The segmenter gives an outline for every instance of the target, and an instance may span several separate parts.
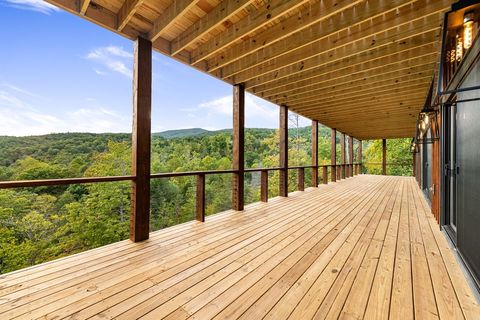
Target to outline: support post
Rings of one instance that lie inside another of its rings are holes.
[[[349,158],[349,177],[353,177],[354,174],[353,173],[353,137],[349,136],[349,146],[348,144],[349,150],[348,154]]]
[[[358,147],[357,162],[359,163],[359,167],[358,170],[359,170],[358,174],[361,174],[362,172],[362,140],[358,140],[359,145]]]
[[[297,171],[297,190],[300,191],[304,191],[304,185],[305,187],[304,178],[304,168],[298,168]]]
[[[331,131],[331,178],[332,182],[335,182],[336,180],[336,170],[337,172],[336,163],[336,129],[332,128]]]
[[[387,152],[386,139],[382,139],[382,173],[383,175],[387,175],[387,161],[386,163],[387,157]]]
[[[413,153],[412,156],[412,176],[416,178],[416,153]]]
[[[312,127],[311,125],[312,131],[312,167],[313,165],[312,172],[312,179],[311,183],[312,187],[318,187],[318,121],[316,120],[312,120]]]
[[[266,170],[262,170],[261,173],[261,193],[260,197],[262,202],[268,202],[268,171]]]
[[[132,136],[132,175],[136,177],[132,183],[131,198],[130,239],[135,242],[143,241],[149,238],[150,200],[150,187],[151,131],[151,96],[152,74],[152,43],[148,40],[139,37],[135,42],[134,51],[133,84],[133,113]]]
[[[340,158],[341,170],[341,179],[345,179],[345,165],[346,161],[345,152],[345,134],[343,133],[341,133],[340,138],[341,154]]]
[[[280,137],[279,141],[280,145],[280,154],[279,167],[281,168],[279,172],[280,173],[279,182],[279,195],[283,197],[288,197],[288,109],[286,105],[281,105],[280,108],[279,129],[280,133]]]
[[[205,174],[198,174],[196,177],[196,220],[202,222],[206,221],[205,220]]]
[[[233,169],[239,171],[233,174],[232,185],[232,207],[234,210],[241,211],[244,209],[244,137],[245,115],[245,88],[244,84],[238,84],[233,86]]]
[[[327,166],[323,166],[322,169],[322,183],[324,184],[328,184],[328,173],[327,169],[328,170]]]

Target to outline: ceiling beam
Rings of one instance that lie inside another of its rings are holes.
[[[438,57],[436,42],[433,42],[426,45],[418,46],[410,48],[406,48],[406,50],[387,55],[381,55],[372,59],[371,56],[359,55],[351,57],[317,68],[312,69],[300,74],[293,75],[270,83],[265,85],[258,85],[253,87],[249,87],[250,91],[263,97],[267,95],[267,92],[283,90],[285,92],[298,83],[309,80],[319,79],[325,77],[332,79],[346,75],[354,74],[365,71],[378,69],[386,65],[391,65],[400,61],[410,62],[412,60],[424,58],[431,56]]]
[[[161,36],[162,32],[173,24],[189,10],[197,4],[198,0],[174,0],[170,5],[153,23],[153,27],[149,34],[149,38],[152,42],[157,40]]]
[[[413,0],[397,0],[391,1],[373,0],[371,1],[359,3],[354,6],[340,12],[328,19],[324,19],[300,31],[295,32],[289,36],[270,44],[243,57],[233,65],[227,65],[238,59],[240,48],[232,48],[232,53],[226,52],[221,55],[221,59],[229,63],[223,63],[222,73],[223,77],[231,77],[243,69],[248,69],[267,62],[281,55],[284,55],[294,51],[297,52],[306,46],[313,45],[323,39],[330,37],[330,42],[323,41],[323,43],[316,48],[329,49],[334,45],[341,46],[346,41],[350,41],[349,37],[356,35],[360,32],[365,36],[373,34],[374,32],[382,29],[380,25],[377,30],[376,26],[388,22],[389,27],[392,26],[389,21],[396,18],[395,12],[391,10],[407,3],[411,3]],[[381,13],[383,14],[375,20],[383,19],[379,21],[373,21],[372,19]],[[270,37],[276,39],[279,37],[274,34]],[[211,66],[212,62],[208,60],[208,65]]]
[[[404,94],[415,94],[420,92],[425,93],[426,88],[425,84],[426,80],[421,86],[415,85],[386,90],[372,90],[368,93],[364,94],[350,95],[339,95],[335,98],[329,98],[325,99],[322,95],[318,95],[317,99],[312,99],[311,102],[327,106],[336,106],[340,104],[352,104],[352,101],[359,102],[371,100],[371,101],[375,101],[375,99],[385,97],[400,96]],[[300,108],[306,104],[299,104],[297,105],[291,105],[292,108],[298,107]]]
[[[144,0],[125,0],[117,15],[118,26],[117,29],[118,31],[122,31],[125,26],[130,22],[130,20],[134,15],[136,11],[144,2]]]
[[[319,59],[324,66],[328,62],[335,61],[380,47],[390,45],[395,42],[402,43],[407,39],[431,32],[436,32],[437,38],[440,33],[440,27],[442,22],[443,14],[435,14],[428,17],[403,24],[384,31],[380,31],[365,37],[363,33],[358,33],[354,35],[344,37],[340,35],[336,38],[325,38],[314,44],[299,49],[277,57],[267,62],[249,69],[245,67],[245,63],[236,63],[221,69],[222,74],[235,74],[231,77],[223,76],[224,79],[231,79],[235,83],[240,83],[271,74],[277,74],[291,66],[299,66],[300,71],[305,70],[305,65],[313,64],[312,68],[318,66]],[[327,48],[321,51],[320,48]]]
[[[307,10],[300,12],[302,13],[292,15],[278,24],[272,26],[265,31],[256,36],[244,40],[242,44],[234,46],[237,59],[251,52],[256,48],[258,49],[288,36],[311,25],[345,9],[350,7],[363,0],[325,0],[309,5]],[[261,12],[252,18],[244,19],[229,28],[229,34],[223,33],[201,46],[193,52],[193,64],[208,58],[232,43],[237,40],[262,27],[284,14],[289,12],[310,1],[282,1],[276,0],[274,5],[279,10],[273,10],[265,8],[264,12]],[[222,59],[226,55],[231,56],[232,50],[227,48],[226,53],[221,55],[220,60],[216,58],[207,61],[212,71],[227,63],[234,62],[230,59]]]
[[[224,77],[230,77],[239,72],[265,63],[281,55],[285,55],[291,52],[299,52],[304,47],[309,46],[329,50],[386,30],[394,29],[403,24],[409,24],[415,20],[423,20],[428,16],[437,15],[447,10],[449,1],[445,0],[434,2],[421,0],[409,5],[412,1],[386,1],[378,0],[374,2],[363,3],[338,14],[330,19],[322,22],[262,49],[232,65],[225,66],[220,73]],[[238,55],[238,49],[233,51],[232,55]],[[224,53],[221,56],[224,60],[228,53]],[[209,60],[208,65],[212,65]]]
[[[431,81],[431,77],[427,77],[416,80],[412,80],[408,79],[406,80],[393,83],[389,83],[385,85],[375,86],[366,86],[360,89],[361,90],[352,91],[346,96],[345,91],[341,91],[330,93],[320,93],[311,97],[307,98],[307,101],[314,101],[326,103],[329,103],[333,101],[345,99],[357,99],[361,97],[372,96],[378,94],[389,92],[401,92],[405,90],[411,90],[420,87],[424,87],[426,88]]]
[[[424,78],[433,78],[433,69],[435,64],[430,64],[424,66],[412,68],[412,72],[410,74],[399,71],[389,74],[371,77],[366,80],[357,80],[350,83],[345,83],[323,86],[305,93],[301,90],[294,92],[290,94],[268,99],[279,104],[285,103],[290,106],[299,103],[296,101],[303,101],[319,95],[332,95],[336,93],[343,93],[343,95],[351,94],[354,92],[360,92],[365,89],[369,90],[376,87],[379,88],[389,85],[393,85]]]
[[[406,54],[409,50],[418,51],[420,55],[426,52],[438,52],[439,41],[439,32],[434,31],[426,34],[417,35],[401,41],[395,41],[387,45],[363,51],[357,54],[351,55],[337,59],[332,59],[336,53],[342,54],[342,51],[336,49],[330,56],[326,55],[321,55],[296,64],[275,72],[252,79],[246,82],[246,87],[249,92],[251,87],[255,87],[261,85],[268,88],[272,83],[282,83],[288,79],[295,78],[298,82],[306,74],[311,76],[317,71],[321,72],[324,68],[328,71],[337,68],[340,70],[347,67],[355,65],[364,65],[377,59],[388,57],[398,54]]]
[[[421,94],[421,95],[390,98],[380,99],[379,101],[363,102],[348,105],[348,104],[332,106],[328,104],[314,104],[316,103],[302,105],[304,106],[288,107],[292,110],[300,110],[303,112],[313,112],[324,115],[337,113],[341,113],[348,109],[360,111],[358,110],[366,111],[374,109],[376,110],[380,106],[383,108],[387,106],[404,106],[408,103],[412,101],[416,101],[421,100],[421,102],[425,102],[425,94]],[[403,110],[408,113],[410,111],[407,107]]]
[[[190,26],[173,40],[172,41],[171,55],[175,55],[185,49],[196,41],[210,32],[221,24],[247,7],[251,2],[251,0],[239,0],[235,1],[223,1],[204,16]]]
[[[400,100],[404,94],[410,97],[414,97],[416,98],[420,97],[425,98],[425,88],[419,88],[414,90],[405,90],[399,93],[399,92],[386,93],[377,95],[370,95],[365,97],[352,99],[337,100],[333,100],[327,104],[322,102],[317,104],[330,109],[341,108],[346,108],[352,105],[356,107],[365,103],[367,104],[370,103],[372,104],[378,102],[393,101]],[[306,108],[306,105],[299,105],[297,106],[288,106],[291,108]],[[356,101],[353,105],[351,101]]]
[[[436,64],[437,54],[432,54],[428,56],[389,64],[374,69],[350,74],[346,73],[333,77],[329,74],[323,76],[316,79],[311,79],[284,86],[278,89],[259,94],[259,96],[266,98],[282,96],[290,92],[294,93],[300,91],[304,93],[317,90],[322,86],[325,86],[330,84],[337,85],[348,83],[352,84],[356,81],[365,81],[373,77],[386,76],[395,72],[402,72],[406,74],[413,73],[419,68],[423,66],[430,66],[432,67]]]
[[[84,16],[88,8],[91,1],[92,0],[81,0],[79,3],[79,13]]]

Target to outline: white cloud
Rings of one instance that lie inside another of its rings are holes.
[[[42,0],[4,0],[4,4],[7,6],[23,10],[28,10],[38,12],[49,15],[53,12],[57,12],[61,10],[57,7],[52,5]]]
[[[247,94],[245,97],[245,107],[246,125],[252,127],[276,127],[278,124],[278,107],[252,95]],[[217,114],[217,115],[228,116],[227,120],[230,125],[233,112],[232,106],[233,104],[233,97],[231,95],[222,97],[203,103],[198,106],[199,110],[204,109],[208,110],[210,115]]]
[[[28,91],[4,83],[0,85],[0,124],[0,135],[11,135],[15,136],[38,135],[59,132],[93,132],[97,133],[108,132],[131,132],[131,120],[129,116],[122,116],[110,109],[97,105],[94,100],[88,99],[87,107],[69,112],[64,112],[57,110],[54,115],[46,113],[44,110],[40,110],[35,104],[38,100],[37,95],[29,93]]]
[[[108,46],[94,49],[87,54],[86,58],[90,60],[94,61],[106,68],[110,70],[121,74],[126,76],[130,78],[132,77],[132,70],[126,64],[132,64],[133,54],[125,50],[121,47],[115,46]],[[95,72],[100,75],[105,75],[105,72],[95,68],[94,69]]]

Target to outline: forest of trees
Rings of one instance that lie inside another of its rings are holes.
[[[79,185],[9,189],[0,189],[0,274],[129,238],[130,182],[115,182]],[[0,180],[25,180],[101,176],[129,175],[131,166],[130,134],[107,134],[65,133],[30,137],[0,137]],[[231,169],[232,164],[232,139],[231,130],[211,132],[203,130],[188,130],[167,134],[154,134],[152,138],[152,173],[167,172]],[[195,202],[195,176],[166,179],[154,179],[151,183],[151,230],[153,231],[193,219]],[[278,132],[271,129],[245,129],[245,167],[278,167]],[[206,190],[206,214],[212,214],[231,208],[231,174],[207,175]],[[311,164],[311,127],[289,129],[289,161],[291,166]],[[389,140],[389,162],[400,163],[411,163],[410,144],[408,139]],[[330,160],[330,129],[320,126],[319,143],[320,164],[328,164]],[[259,201],[259,174],[246,174],[245,195],[246,203]],[[364,162],[381,163],[381,141],[364,141]],[[272,172],[270,182],[270,197],[276,196],[278,192],[278,172]],[[391,166],[389,174],[411,175],[411,166]],[[296,171],[290,170],[290,191],[295,189]],[[365,169],[376,174],[379,167],[366,165]],[[310,184],[310,171],[306,170],[306,183]]]

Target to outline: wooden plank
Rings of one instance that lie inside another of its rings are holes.
[[[145,259],[149,257],[153,265],[157,266],[158,262],[158,254],[149,254],[142,259],[139,257],[138,262],[143,267],[135,270],[139,275],[143,272],[142,268],[148,266],[149,259]],[[194,240],[194,245],[190,244],[189,246],[188,244],[183,248],[183,252],[180,251],[182,248],[178,246],[178,241],[173,243],[173,247],[171,249],[175,252],[185,254],[185,248],[193,252],[197,252],[198,248],[194,248],[200,244],[198,238]],[[74,287],[68,286],[65,288],[72,289],[72,294],[75,293],[85,295],[91,295],[90,291],[86,290],[92,284],[88,281],[81,286]],[[60,298],[71,297],[68,293],[63,292],[59,292],[53,295],[51,291],[48,299],[55,301]],[[170,261],[175,264],[170,266],[176,265],[179,263],[178,259],[175,259],[175,255],[171,255],[172,252],[166,251],[162,246],[160,254],[166,253],[165,254],[175,260]],[[260,219],[255,219],[251,227],[255,230],[259,230],[258,224],[265,218],[260,216]],[[207,233],[207,238],[209,242],[214,243],[218,243],[219,238],[214,237],[211,233]],[[30,289],[22,290],[27,292],[27,297],[33,299],[30,301],[36,300],[36,295],[32,296],[30,295],[32,288]],[[135,274],[132,275],[124,274],[122,269],[115,270],[115,268],[112,268],[112,271],[119,272],[117,273],[122,274],[122,277],[129,276],[135,276]],[[278,208],[273,208],[273,212],[275,219],[277,214],[279,213]],[[19,307],[20,303],[17,304],[17,300],[13,300],[12,307]],[[108,281],[112,280],[112,276],[106,273],[105,277]],[[191,263],[193,263],[196,261],[190,257],[186,259]],[[223,240],[231,243],[232,239],[227,237]],[[101,288],[99,280],[100,282],[100,278],[96,278],[98,287]],[[122,281],[122,278],[114,277],[116,281]],[[158,270],[154,269],[156,270],[152,270],[153,274],[158,274]],[[231,219],[227,219],[226,223],[230,225]],[[217,249],[223,252],[222,245]],[[289,206],[289,210],[295,210],[294,207]],[[225,224],[219,229],[224,230],[226,225]],[[17,308],[17,311],[26,310],[21,308]],[[204,242],[200,245],[207,245],[209,244]],[[94,274],[86,273],[90,276],[95,276]],[[43,312],[41,307],[37,312]],[[209,252],[215,252],[215,250],[210,249]],[[75,280],[79,280],[82,278],[76,277]],[[29,301],[24,299],[23,304]],[[235,232],[239,230],[238,228],[234,228]],[[130,266],[135,268],[135,263]],[[252,221],[248,217],[246,221]],[[3,308],[0,311],[1,314],[4,311]],[[167,274],[163,274],[160,276],[167,276]],[[113,265],[118,267],[118,263]],[[17,295],[13,298],[16,299]],[[41,301],[44,302],[45,298]],[[232,226],[236,224],[234,222]],[[6,298],[8,296],[3,296]],[[134,261],[130,261],[133,263]],[[41,293],[41,291],[37,293]],[[198,256],[201,257],[202,255]],[[201,261],[202,259],[198,260]],[[304,206],[301,207],[304,208]]]
[[[311,186],[314,187],[318,187],[318,163],[319,165],[318,158],[318,121],[314,120],[312,120],[311,131],[312,129],[312,166],[314,166],[314,168],[312,168],[312,177]]]
[[[399,318],[406,319],[414,319],[414,311],[412,287],[412,266],[411,261],[410,238],[409,227],[408,204],[406,195],[401,197],[402,198],[399,216],[399,222],[396,249],[392,283],[391,298],[389,317],[393,319]]]
[[[416,215],[423,242],[425,247],[427,260],[430,271],[431,279],[435,294],[435,299],[437,303],[438,314],[440,319],[460,319],[464,318],[464,315],[450,277],[434,236],[427,220],[427,214],[432,219],[431,209],[426,212],[422,210],[418,210],[420,206],[417,206]],[[417,187],[414,201],[418,202],[418,197],[422,196],[419,189]],[[439,232],[437,226],[435,231]]]
[[[226,268],[234,267],[233,272],[228,278],[224,278],[230,273],[212,273],[210,269],[194,275],[208,276],[212,286],[208,291],[204,291],[208,285],[209,281],[198,282],[197,278],[193,283],[199,283],[193,286],[190,278],[182,285],[190,289],[179,294],[183,290],[177,291],[178,296],[173,299],[171,290],[165,291],[163,286],[157,289],[162,293],[162,297],[156,297],[150,300],[141,299],[139,305],[125,313],[121,311],[109,315],[116,317],[120,314],[122,315],[117,319],[125,319],[136,318],[150,311],[149,317],[155,319],[162,318],[181,304],[186,303],[181,308],[192,314],[202,307],[212,299],[212,295],[216,296],[222,292],[238,279],[243,277],[257,266],[265,268],[269,265],[275,266],[279,258],[269,259],[278,252],[282,256],[288,255],[292,248],[301,244],[301,239],[297,239],[295,246],[291,242],[291,238],[287,238],[276,244],[268,242],[259,249],[265,250],[265,246],[270,249],[259,255],[256,253],[249,254],[241,259],[240,263],[234,263]],[[308,220],[304,221],[302,229],[299,234],[296,228],[291,231],[296,235],[292,238],[301,238],[310,237],[313,235],[307,232],[312,226],[317,224],[325,218],[325,214],[317,215],[311,224]],[[278,220],[277,214],[282,212],[275,211],[271,219]],[[307,211],[312,209],[312,203],[309,203]],[[328,217],[322,226],[326,223],[334,217]],[[150,291],[144,293],[151,297],[152,293]],[[178,319],[178,314],[174,315],[173,319]],[[238,268],[242,265],[246,265],[246,268]],[[300,208],[300,211],[305,212],[305,208]],[[225,303],[225,299],[221,299],[221,303]],[[291,244],[288,249],[284,248],[289,244]],[[332,214],[327,209],[327,215]],[[224,280],[217,283],[219,278]],[[239,293],[234,290],[234,295]],[[192,301],[192,296],[197,296]],[[158,294],[153,291],[153,295]],[[266,266],[262,265],[267,262]]]
[[[203,17],[191,25],[171,42],[171,54],[175,55],[185,49],[200,38],[204,36],[216,28],[231,17],[234,16],[244,9],[250,4],[251,0],[238,0],[236,1],[223,1],[215,7]]]
[[[317,22],[324,20],[341,11],[354,5],[360,1],[351,1],[339,0],[341,1],[325,0],[320,3],[312,3],[304,10],[297,14],[291,14],[281,21],[262,32],[239,44],[231,46],[220,56],[215,56],[208,60],[208,64],[213,71],[227,64],[232,63],[239,59],[257,51],[262,48],[288,37],[295,33],[308,27]],[[238,32],[239,36],[243,36],[261,27],[279,17],[278,13],[274,14],[266,12],[262,12],[251,19],[254,21],[243,21],[234,25]],[[272,1],[270,7],[275,6],[287,13],[292,10],[305,3],[305,1]],[[209,57],[216,53],[219,46],[208,43],[200,49],[198,54],[193,53],[196,57],[195,62]],[[229,44],[233,41],[222,40],[223,48],[225,44]],[[236,39],[231,36],[227,36],[228,40]],[[253,28],[249,25],[252,24]]]
[[[338,316],[327,317],[326,314],[335,299],[341,288],[344,288],[348,294],[348,286],[343,286],[344,280],[350,275],[355,264],[362,259],[368,244],[369,234],[374,232],[383,212],[381,211],[385,197],[389,198],[393,188],[390,185],[386,190],[382,190],[376,198],[368,207],[369,209],[362,211],[365,213],[349,238],[344,241],[339,248],[335,251],[333,256],[325,267],[317,277],[313,277],[314,281],[310,287],[304,288],[297,298],[299,303],[293,303],[295,307],[290,315],[290,319],[312,319],[315,317],[318,319],[336,319]],[[329,303],[323,304],[327,307],[321,308],[322,302],[326,299]],[[341,281],[336,281],[339,276]],[[332,284],[337,286],[332,289]],[[341,300],[342,306],[344,301]]]
[[[439,315],[429,269],[426,254],[425,247],[417,218],[417,211],[410,182],[407,189],[407,199],[410,225],[409,229],[410,233],[412,268],[413,297],[415,309],[415,319],[439,319]]]
[[[233,169],[238,171],[238,173],[234,173],[232,179],[232,208],[238,211],[242,211],[244,207],[244,146],[245,108],[245,88],[243,84],[239,84],[234,86],[233,87],[233,157],[232,161]]]
[[[252,92],[263,97],[268,97],[272,95],[276,92],[290,92],[297,88],[316,83],[323,83],[330,80],[339,79],[343,79],[347,75],[351,75],[381,73],[387,71],[388,67],[393,68],[410,67],[430,62],[438,58],[438,54],[435,50],[435,46],[431,43],[419,47],[407,48],[403,51],[384,56],[379,55],[378,57],[364,56],[360,55],[334,62],[321,67],[312,69],[305,73],[294,75],[263,85],[260,84],[256,85],[251,82],[246,84],[246,88]]]
[[[132,182],[131,203],[130,234],[130,239],[135,242],[146,240],[149,236],[150,206],[150,175],[151,131],[151,101],[152,71],[152,43],[145,39],[139,37],[135,43],[134,52],[133,91],[133,117],[132,140],[132,174],[136,179]]]
[[[359,39],[368,37],[407,24],[412,24],[421,18],[425,22],[430,16],[440,12],[440,16],[449,9],[450,1],[446,0],[438,1],[434,4],[426,0],[415,1],[407,0],[399,0],[387,1],[376,0],[367,2],[350,3],[355,5],[343,10],[327,20],[322,20],[306,29],[295,33],[285,38],[275,35],[275,39],[281,39],[266,47],[252,53],[248,56],[236,61],[241,49],[237,47],[235,51],[225,53],[221,56],[231,58],[227,65],[222,68],[223,77],[228,78],[234,77],[245,70],[256,67],[269,62],[281,56],[298,55],[303,51],[315,48],[323,48],[327,51],[355,41]],[[315,19],[316,15],[304,15],[308,18]],[[296,19],[294,26],[299,25],[298,17],[292,16]],[[263,45],[264,39],[254,39]],[[214,65],[213,61],[209,61],[208,65]]]
[[[357,42],[353,42],[346,46],[335,49],[332,52],[326,51],[305,52],[293,59],[286,56],[282,56],[278,58],[278,63],[274,60],[263,66],[255,67],[256,72],[251,69],[243,71],[235,75],[235,81],[240,81],[247,82],[251,79],[256,79],[258,84],[264,84],[308,71],[335,62],[339,61],[359,55],[363,55],[367,56],[378,50],[382,52],[382,55],[390,55],[402,51],[408,47],[425,45],[434,41],[438,41],[440,30],[437,23],[431,23],[424,24],[417,29],[403,34],[397,32],[389,34],[381,35]],[[374,45],[370,45],[373,41]]]
[[[372,285],[372,280],[376,270],[378,258],[382,251],[387,227],[395,208],[395,204],[399,200],[402,181],[398,181],[395,186],[377,209],[381,214],[374,230],[370,229],[365,230],[366,236],[356,246],[345,266],[339,273],[337,280],[315,315],[315,319],[319,319],[323,317],[329,318],[348,319],[362,319],[366,304],[368,300],[368,294]],[[335,295],[335,290],[339,293]],[[348,273],[347,277],[343,276]]]
[[[430,63],[425,65],[414,67],[407,71],[403,70],[390,72],[380,75],[374,75],[368,78],[352,79],[352,81],[338,82],[333,81],[329,83],[325,83],[325,86],[321,85],[316,88],[295,91],[288,94],[286,93],[279,96],[270,97],[276,101],[288,101],[293,105],[294,105],[308,101],[312,101],[312,99],[308,100],[306,98],[317,95],[322,92],[326,91],[332,94],[336,92],[348,90],[350,89],[352,93],[357,92],[366,87],[373,88],[377,86],[384,86],[388,84],[395,84],[402,83],[406,80],[412,80],[421,79],[427,77],[431,79],[432,75],[430,72],[435,67],[436,63]]]
[[[91,0],[81,0],[80,3],[79,9],[79,13],[82,15],[86,15],[85,14],[90,4]]]
[[[225,48],[250,34],[262,29],[266,25],[270,24],[275,20],[285,15],[288,15],[295,11],[300,7],[309,2],[305,0],[271,0],[268,4],[254,11],[247,17],[230,26],[223,32],[215,36],[192,51],[192,63],[193,65],[219,52]],[[210,62],[206,62],[210,67],[215,65]]]
[[[336,180],[336,134],[336,129],[332,128],[331,131],[331,148],[330,146],[331,154],[331,178],[332,182],[335,182]]]
[[[281,105],[279,115],[280,115],[279,128],[280,138],[279,143],[280,147],[279,154],[279,167],[282,168],[279,173],[279,195],[283,197],[288,197],[288,135],[288,109],[286,105]]]
[[[480,310],[450,249],[413,178],[363,175],[339,183],[310,188],[301,193],[294,193],[288,198],[277,197],[267,204],[248,205],[241,214],[233,210],[207,217],[209,223],[192,222],[153,233],[149,241],[137,244],[126,241],[2,276],[0,280],[0,318],[50,319],[67,317],[84,318],[99,317],[121,319],[157,319],[218,318],[229,315],[233,318],[255,319],[316,318],[346,318],[383,319],[396,317],[393,310],[398,310],[402,318],[435,318],[436,305],[440,319],[475,319]],[[409,293],[411,299],[400,303],[398,298]]]
[[[458,263],[452,253],[452,249],[448,243],[445,237],[439,230],[437,222],[431,217],[428,205],[420,193],[420,190],[414,179],[411,184],[411,188],[413,189],[413,194],[418,215],[419,218],[424,217],[427,221],[434,238],[439,251],[441,255],[452,284],[466,319],[475,319],[480,313],[480,306],[477,301],[472,292],[472,290],[467,283],[463,272],[459,267]]]
[[[387,175],[387,150],[386,139],[382,139],[382,173],[383,175]]]
[[[260,196],[260,201],[264,202],[268,202],[268,171],[264,170],[262,170],[261,173],[261,184],[260,189],[261,187]]]
[[[198,0],[174,0],[170,5],[153,23],[152,30],[148,34],[149,39],[153,42],[157,40],[161,36],[163,32],[181,18],[187,12],[197,4]]]
[[[392,9],[399,5],[413,2],[406,0],[383,2],[373,1],[367,5],[359,1],[331,1],[313,4],[298,15],[294,15],[281,24],[276,25],[257,35],[251,40],[232,47],[220,57],[209,60],[208,64],[216,68],[225,66],[224,74],[235,74],[237,69],[233,68],[234,63],[245,69],[255,66],[253,55],[258,57],[257,63],[264,62],[281,55],[287,54],[298,48],[310,46],[318,48],[329,48],[329,46],[323,46],[317,43],[321,39],[332,37],[337,33],[344,31],[349,28],[369,29],[364,26],[369,22],[373,25],[378,25],[378,30],[382,29],[382,20],[388,20],[392,18]],[[401,13],[406,15],[409,8],[404,8]],[[374,19],[380,13],[385,13],[385,17],[378,17]],[[266,54],[267,50],[271,54]],[[364,25],[360,24],[365,21]]]
[[[129,22],[136,12],[144,2],[146,0],[125,0],[117,15],[117,25],[118,23],[117,29],[118,31],[122,31]]]
[[[204,222],[205,220],[205,176],[204,174],[200,174],[196,176],[196,210],[195,217],[197,221]]]
[[[344,236],[349,235],[352,231],[364,217],[356,214],[364,206],[372,203],[372,201],[368,201],[371,197],[363,198],[361,203],[347,204],[347,208],[340,209],[341,213],[338,219],[333,220],[329,223],[325,224],[314,233],[310,233],[306,239],[297,239],[287,248],[289,249],[300,240],[304,243],[297,249],[292,252],[289,250],[282,250],[282,254],[269,261],[243,279],[233,287],[218,296],[204,307],[194,314],[194,318],[205,319],[211,318],[214,314],[217,319],[233,319],[243,316],[248,319],[257,319],[262,317],[250,316],[243,314],[245,308],[249,306],[266,290],[291,268],[295,265],[301,264],[302,268],[309,265],[313,258],[324,250],[333,243],[335,247],[344,243]],[[306,258],[302,262],[302,257]],[[377,197],[377,194],[371,196]]]

